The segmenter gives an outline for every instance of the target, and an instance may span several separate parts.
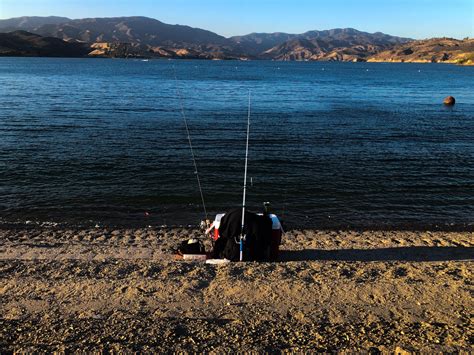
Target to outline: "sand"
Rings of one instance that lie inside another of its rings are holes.
[[[0,229],[0,350],[5,351],[71,351],[78,350],[164,352],[226,352],[237,351],[280,352],[325,351],[347,353],[358,351],[374,353],[433,352],[473,352],[473,289],[474,232],[336,231],[294,230],[285,234],[280,263],[235,263],[224,265],[209,265],[193,262],[175,261],[170,251],[180,240],[199,235],[199,231],[187,229],[162,229],[115,230],[107,229],[73,230],[34,227],[26,229],[10,228]]]

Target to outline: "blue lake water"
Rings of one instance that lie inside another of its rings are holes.
[[[474,68],[437,64],[414,64],[200,61],[163,61],[21,58],[0,58],[0,221],[4,223],[31,221],[88,225],[94,224],[127,226],[197,224],[203,215],[179,100],[181,94],[191,132],[207,207],[211,214],[240,206],[242,196],[248,89],[252,96],[249,174],[248,206],[259,211],[263,201],[270,201],[274,209],[290,226],[330,228],[472,228],[474,224]],[[443,107],[442,102],[447,95],[454,95],[458,101],[454,108]]]

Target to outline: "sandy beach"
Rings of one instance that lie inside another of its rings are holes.
[[[167,352],[178,351],[200,352],[247,351],[322,351],[388,353],[407,351],[438,352],[473,352],[472,312],[474,308],[472,268],[474,257],[474,233],[379,231],[375,232],[294,230],[286,233],[282,247],[281,263],[236,263],[224,265],[212,265],[174,260],[171,250],[180,240],[199,235],[199,231],[186,229],[90,230],[61,230],[48,228],[10,229],[0,230],[0,348],[4,351],[43,351],[90,350]]]

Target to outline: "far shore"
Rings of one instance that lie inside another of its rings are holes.
[[[203,61],[225,61],[248,62],[272,62],[285,63],[294,62],[329,63],[372,63],[395,64],[446,64],[460,66],[474,66],[474,62],[460,63],[446,61],[434,62],[426,60],[412,61],[390,60],[386,61],[370,59],[366,61],[318,61],[312,60],[306,61],[302,60],[286,61],[259,59],[248,59],[226,58],[221,59],[219,58],[171,58],[161,57],[157,58],[147,57],[117,57],[97,56],[75,57],[47,56],[12,56],[0,55],[0,58],[43,58],[66,59],[117,59],[155,61],[186,61],[190,60]]]

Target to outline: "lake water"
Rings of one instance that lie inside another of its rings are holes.
[[[0,58],[0,220],[4,223],[32,221],[87,225],[124,225],[129,226],[197,224],[203,215],[179,100],[181,94],[188,121],[208,211],[212,214],[240,206],[242,197],[248,90],[252,96],[248,204],[253,210],[260,210],[263,201],[270,201],[273,208],[290,226],[328,228],[448,228],[471,229],[474,225],[474,68],[439,64],[313,63],[210,61],[158,61],[82,59]],[[458,101],[454,108],[443,107],[442,102],[447,95],[454,95]]]

